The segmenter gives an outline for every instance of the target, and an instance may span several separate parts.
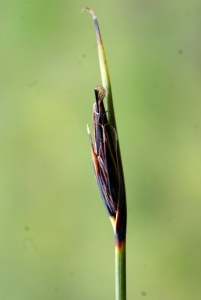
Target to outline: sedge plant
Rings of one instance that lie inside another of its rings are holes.
[[[93,165],[95,175],[102,199],[111,222],[114,231],[115,245],[115,282],[116,300],[126,300],[126,223],[127,219],[126,198],[125,186],[123,170],[118,136],[113,103],[111,87],[108,69],[103,45],[99,27],[96,15],[90,8],[86,7],[85,9],[89,11],[93,17],[95,27],[98,50],[100,67],[102,82],[102,86],[98,85],[94,90],[95,94],[95,102],[93,108],[94,144],[88,127],[87,125],[87,130],[89,138]]]

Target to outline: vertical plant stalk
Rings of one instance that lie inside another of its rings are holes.
[[[123,242],[123,239],[119,244],[117,240],[115,244],[115,282],[116,296],[116,300],[122,300],[126,299],[126,238]]]
[[[94,138],[94,145],[88,126],[87,127],[91,150],[93,166],[95,175],[103,202],[111,221],[114,232],[115,242],[115,280],[116,300],[126,300],[126,224],[127,220],[126,197],[124,177],[117,130],[113,102],[109,74],[105,54],[97,18],[94,12],[90,8],[86,7],[85,9],[89,11],[93,17],[95,27],[98,50],[101,75],[103,86],[98,86],[94,89],[96,102],[94,103],[93,110]],[[106,102],[106,108],[105,110],[104,102]]]

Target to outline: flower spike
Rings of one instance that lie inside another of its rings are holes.
[[[115,254],[116,286],[116,300],[126,300],[126,251],[125,249],[126,233],[127,211],[126,206],[126,195],[124,177],[122,164],[118,137],[113,104],[110,80],[103,44],[97,19],[96,15],[89,7],[84,8],[89,11],[93,17],[95,28],[98,48],[99,60],[102,82],[103,86],[99,85],[94,89],[95,97],[95,102],[93,106],[93,110],[94,142],[94,144],[87,124],[87,130],[89,138],[94,172],[100,192],[103,203],[110,218],[114,232],[115,240]],[[106,109],[104,103],[106,101]]]

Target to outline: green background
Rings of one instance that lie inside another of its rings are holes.
[[[92,129],[92,105],[94,101],[93,89],[97,84],[101,84],[94,28],[92,18],[88,12],[79,13],[84,6],[90,6],[97,14],[105,47],[110,73],[127,190],[128,214],[127,259],[127,288],[128,300],[148,299],[153,300],[200,300],[201,290],[201,96],[201,0],[186,1],[110,0],[105,1],[31,0],[24,1],[0,0],[0,299],[7,300],[114,299],[114,246],[112,229],[100,197],[93,173],[86,124]]]

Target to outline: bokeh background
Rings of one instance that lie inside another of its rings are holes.
[[[101,83],[94,30],[92,18],[88,12],[80,13],[82,7],[89,6],[97,13],[105,47],[111,79],[127,190],[128,213],[127,264],[127,289],[128,299],[173,300],[200,300],[201,290],[201,96],[201,0],[183,1],[132,0],[116,1],[20,0],[0,0],[0,7],[0,283],[0,300],[41,300],[114,299],[114,253],[112,229],[100,197],[93,173],[86,124],[92,129],[92,105],[94,101],[93,87]]]

